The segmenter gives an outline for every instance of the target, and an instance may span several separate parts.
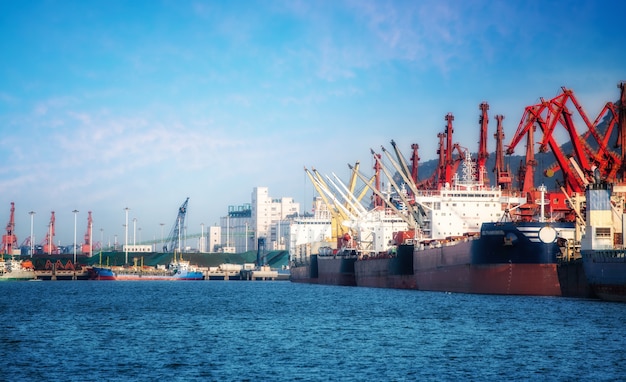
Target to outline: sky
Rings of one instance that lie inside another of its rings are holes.
[[[79,244],[87,228],[87,211],[92,211],[95,242],[124,241],[125,207],[129,207],[129,243],[138,228],[137,240],[159,239],[163,222],[166,236],[175,222],[179,206],[189,197],[187,231],[189,235],[220,221],[230,207],[250,203],[253,187],[268,187],[270,197],[291,197],[309,212],[315,191],[306,177],[304,166],[348,180],[348,163],[360,162],[363,173],[369,176],[373,165],[370,149],[390,148],[392,138],[407,157],[412,143],[419,143],[421,161],[437,158],[437,134],[444,131],[446,113],[454,113],[454,140],[475,153],[479,144],[478,105],[485,100],[490,104],[490,138],[495,131],[494,114],[504,114],[505,143],[513,136],[525,107],[559,95],[562,85],[572,90],[593,120],[605,103],[619,99],[618,82],[626,79],[626,54],[620,17],[626,10],[624,1],[473,1],[447,0],[399,1],[338,0],[326,1],[190,1],[182,0],[22,1],[0,0],[0,223],[9,221],[11,201],[15,203],[15,231],[21,244],[30,234],[32,210],[35,242],[43,240],[53,210],[56,216],[56,241],[65,246],[73,241],[75,217]],[[488,148],[492,153],[496,142],[490,139]]]

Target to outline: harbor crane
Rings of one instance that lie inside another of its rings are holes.
[[[91,256],[92,254],[92,227],[93,223],[92,216],[92,212],[88,210],[87,228],[86,232],[84,236],[84,242],[82,246],[82,252],[83,254]]]
[[[6,227],[6,234],[2,238],[2,246],[1,253],[6,254],[13,255],[13,250],[18,248],[17,241],[17,237],[14,233],[15,223],[14,217],[15,209],[14,202],[11,202],[10,217],[9,221]]]
[[[178,250],[178,252],[182,252],[180,247],[181,243],[181,231],[185,226],[185,220],[189,198],[188,196],[183,204],[179,208],[177,217],[175,222],[167,238],[163,247],[163,252],[172,252]]]
[[[52,211],[48,231],[42,243],[43,247],[43,252],[50,255],[53,254],[57,254],[57,247],[54,243],[55,229],[55,213],[56,212]]]
[[[537,127],[541,129],[543,136],[539,144],[539,152],[551,151],[555,157],[557,164],[549,168],[546,175],[551,175],[557,170],[562,171],[564,187],[568,194],[583,192],[589,176],[596,169],[602,178],[609,182],[623,181],[625,172],[624,147],[623,139],[625,127],[621,117],[624,113],[621,106],[625,99],[624,83],[620,83],[617,87],[621,90],[620,105],[608,102],[593,122],[588,118],[581,105],[576,98],[572,90],[562,87],[562,93],[549,100],[541,98],[541,102],[535,105],[527,106],[521,120],[517,130],[507,150],[508,155],[512,154],[517,144]],[[573,149],[572,155],[567,155],[556,141],[554,131],[558,126],[562,126],[569,136]],[[610,148],[609,140],[616,126],[618,131],[618,139],[616,146],[621,148],[621,153]],[[577,131],[573,118],[575,116],[582,120],[586,130],[582,135]],[[600,128],[601,120],[606,127],[602,133]],[[583,171],[578,173],[577,166]]]

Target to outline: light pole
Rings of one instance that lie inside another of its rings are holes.
[[[200,252],[204,252],[205,250],[204,232],[204,223],[201,223],[201,229],[200,248]]]
[[[127,207],[123,210],[125,210],[125,243],[124,247],[125,253],[125,264],[128,264],[128,217],[128,211],[131,210]]]
[[[76,236],[77,218],[77,214],[79,211],[75,209],[75,210],[71,211],[74,213],[75,220],[74,218],[74,236],[73,251],[74,267],[76,264]]]
[[[30,245],[30,255],[32,259],[34,248],[33,227],[33,221],[35,213],[34,211],[30,211],[29,214],[31,217],[31,222]]]
[[[161,229],[161,250],[164,251],[163,246],[164,248],[164,244],[163,229],[164,223],[160,223]]]
[[[133,246],[137,245],[136,244],[136,225],[137,219],[135,218],[133,218]]]
[[[103,239],[103,233],[104,229],[102,228],[100,228],[101,235],[100,248],[99,264],[102,265],[102,258],[103,244],[104,246]]]
[[[91,222],[89,222],[89,236],[90,234],[89,241],[89,256],[92,257],[93,255],[93,231],[92,233],[93,227],[93,223]]]

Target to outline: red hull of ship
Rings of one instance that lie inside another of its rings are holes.
[[[317,284],[319,279],[311,277],[311,265],[302,265],[300,266],[290,268],[290,280],[293,282]]]
[[[492,264],[471,264],[471,253],[472,239],[455,245],[439,247],[415,252],[414,263],[414,271],[418,289],[422,290],[467,293],[517,295],[562,296],[556,263],[511,263],[507,262]]]
[[[318,284],[347,286],[356,286],[354,267],[355,258],[329,257],[319,257],[317,262],[318,266]]]
[[[417,285],[420,290],[440,291],[464,293],[491,294],[519,295],[556,296],[562,295],[555,264],[506,264],[472,265],[461,265],[417,271],[416,275]]]
[[[392,259],[369,259],[367,260],[360,260],[355,263],[355,276],[357,286],[383,288],[408,289],[417,289],[417,285],[415,277],[412,275],[392,275],[389,271],[389,264]]]

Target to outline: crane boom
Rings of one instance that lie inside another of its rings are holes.
[[[50,255],[57,252],[57,248],[54,243],[55,229],[55,212],[51,210],[51,216],[48,228],[48,231],[43,241],[43,252]]]
[[[91,256],[92,254],[92,244],[91,246],[92,230],[93,221],[92,218],[92,212],[88,210],[87,229],[84,236],[84,241],[82,247],[82,253]]]
[[[15,223],[14,217],[15,211],[15,206],[14,202],[11,202],[10,217],[9,221],[6,227],[6,233],[2,239],[2,246],[1,253],[6,254],[13,255],[13,250],[18,247],[17,242],[17,238],[14,233]]]
[[[184,229],[185,225],[185,220],[189,198],[188,196],[183,204],[179,208],[177,217],[163,247],[163,252],[176,251],[181,252],[180,243],[181,245],[181,229]]]

